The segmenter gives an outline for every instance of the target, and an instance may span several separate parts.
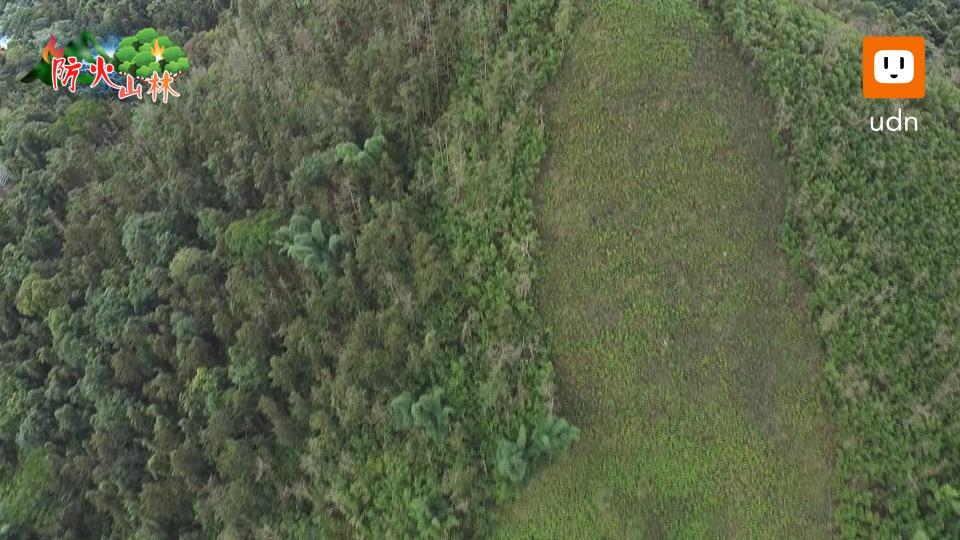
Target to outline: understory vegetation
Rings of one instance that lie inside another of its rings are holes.
[[[885,28],[890,34],[920,32],[928,37],[929,56],[938,59],[927,72],[927,98],[912,102],[863,100],[860,91],[860,32],[829,13],[803,3],[780,0],[714,0],[707,3],[758,70],[777,107],[777,141],[795,171],[797,184],[782,237],[796,267],[810,279],[814,287],[808,302],[827,353],[823,376],[837,428],[837,527],[842,537],[899,538],[955,538],[960,536],[960,422],[960,334],[960,110],[960,90],[950,79],[956,60],[959,5],[949,2],[858,2],[861,28]],[[919,118],[919,132],[874,134],[866,126],[871,116],[894,115],[899,107]],[[901,18],[888,16],[881,7],[891,7]]]
[[[0,63],[0,158],[13,179],[0,207],[0,538],[181,538],[464,537],[481,532],[487,507],[510,496],[537,466],[565,452],[578,430],[554,414],[553,371],[530,299],[537,246],[530,189],[545,149],[537,97],[559,61],[570,14],[565,0],[332,2],[131,0],[118,2],[8,2],[0,15],[0,30],[13,38]],[[63,44],[83,28],[99,36],[129,34],[151,25],[185,46],[193,69],[176,83],[181,96],[168,104],[129,105],[85,92],[72,96],[17,82],[53,32]]]

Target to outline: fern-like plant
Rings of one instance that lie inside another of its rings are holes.
[[[528,449],[528,455],[532,460],[544,456],[552,459],[566,453],[569,449],[572,442],[579,438],[579,431],[576,427],[572,426],[564,419],[552,415],[544,417],[534,430],[530,440],[530,445]]]
[[[527,476],[528,468],[527,461],[524,455],[524,450],[527,443],[526,428],[521,426],[516,441],[510,441],[502,438],[499,442],[496,453],[495,466],[496,472],[508,479],[513,483],[518,485],[524,482]]]
[[[348,142],[337,145],[335,152],[337,159],[343,164],[356,167],[364,172],[371,173],[376,169],[382,157],[386,141],[384,136],[378,128],[374,135],[366,140],[362,149],[356,144],[352,142]]]
[[[291,219],[288,225],[278,229],[276,236],[281,252],[295,259],[319,276],[325,276],[331,272],[341,243],[341,238],[339,234],[326,232],[320,219],[311,221],[303,215],[295,214]]]

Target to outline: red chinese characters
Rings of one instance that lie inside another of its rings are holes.
[[[53,89],[57,90],[59,85],[66,86],[71,93],[76,92],[77,83],[83,63],[78,61],[76,57],[71,56],[66,58],[60,57],[51,57],[52,85]]]
[[[106,62],[102,56],[97,56],[95,64],[90,66],[90,72],[94,77],[93,83],[91,84],[91,88],[95,87],[102,82],[114,90],[119,90],[122,88],[110,79],[110,75],[114,73],[115,69],[113,65]]]
[[[153,102],[157,101],[158,95],[162,95],[162,102],[167,104],[169,96],[179,97],[180,94],[173,90],[172,83],[174,79],[169,72],[164,71],[162,77],[157,73],[153,73],[151,77],[146,81],[151,85],[148,93],[151,97]]]
[[[145,82],[148,87],[147,93],[153,102],[160,100],[164,103],[168,103],[170,97],[180,97],[180,94],[172,88],[177,76],[167,71],[155,72],[148,78],[141,78],[125,73],[118,73],[114,64],[110,63],[108,58],[97,56],[93,62],[80,61],[75,57],[50,56],[53,89],[66,88],[72,93],[76,92],[78,81],[85,71],[89,71],[93,78],[90,88],[94,88],[102,84],[117,92],[119,100],[134,98],[143,100]],[[118,83],[112,76],[121,75],[125,78],[125,84]]]
[[[138,99],[142,99],[142,86],[132,75],[126,74],[126,86],[119,89],[118,96],[120,100],[124,100],[134,96]]]

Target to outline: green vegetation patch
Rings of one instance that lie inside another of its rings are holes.
[[[535,476],[497,524],[496,538],[823,538],[832,532],[830,428],[820,400],[818,379],[819,351],[804,310],[802,294],[777,243],[789,176],[779,165],[768,137],[770,109],[749,82],[748,68],[726,50],[713,24],[686,1],[638,2],[623,0],[591,4],[568,48],[568,61],[546,99],[548,132],[555,137],[535,194],[538,225],[544,239],[542,279],[536,285],[538,304],[551,331],[562,413],[583,431],[570,456]]]
[[[28,527],[42,534],[52,534],[56,529],[55,523],[56,515],[55,501],[57,481],[53,461],[50,456],[39,450],[35,450],[23,458],[15,474],[0,482],[0,535],[7,536],[24,527]]]
[[[174,44],[168,36],[160,35],[154,28],[145,28],[132,35],[121,39],[114,55],[114,60],[120,72],[138,76],[144,78],[156,73],[167,71],[174,74],[187,71],[190,66],[189,60],[181,47]]]
[[[777,0],[718,0],[709,2],[725,28],[754,63],[777,106],[778,136],[797,176],[783,239],[793,258],[815,285],[808,304],[827,351],[824,374],[837,427],[838,466],[837,523],[842,536],[883,538],[906,537],[954,538],[960,535],[960,508],[956,495],[960,480],[960,437],[957,336],[960,320],[960,129],[960,91],[931,60],[927,76],[927,98],[910,102],[862,99],[860,89],[861,33],[831,15],[799,2]],[[896,115],[898,108],[919,119],[919,130],[908,134],[870,132],[869,117]],[[945,37],[933,43],[950,43]]]
[[[18,181],[0,200],[0,495],[38,485],[33,455],[41,451],[56,488],[34,493],[0,516],[0,538],[470,538],[483,534],[495,502],[508,499],[537,469],[569,450],[579,431],[555,414],[554,372],[530,295],[537,243],[530,190],[545,151],[538,96],[559,62],[569,14],[566,1],[428,2],[291,2],[287,0],[94,2],[43,5],[17,3],[0,13],[0,28],[17,21],[19,44],[102,12],[110,32],[129,33],[117,53],[140,76],[185,61],[175,45],[154,29],[139,30],[145,12],[186,43],[205,70],[183,80],[182,98],[161,108],[125,107],[113,101],[85,107],[8,82],[36,59],[36,51],[16,44],[0,61],[0,160]]]

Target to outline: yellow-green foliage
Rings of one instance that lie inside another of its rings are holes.
[[[536,219],[545,244],[538,252],[542,277],[533,293],[551,338],[562,414],[582,431],[570,455],[532,476],[521,497],[497,516],[494,539],[618,538],[827,538],[833,530],[830,495],[832,483],[827,417],[821,403],[817,373],[818,347],[799,304],[802,295],[776,245],[789,175],[780,167],[767,133],[773,114],[753,85],[749,66],[736,57],[718,28],[688,0],[586,2],[582,20],[568,43],[565,63],[543,106],[552,149],[535,189]],[[524,475],[519,429],[505,435],[495,465],[516,479]],[[545,433],[563,434],[556,426],[526,431],[528,448]]]
[[[282,221],[282,215],[274,209],[261,210],[254,215],[233,222],[226,228],[225,239],[228,252],[238,260],[248,259],[257,255],[267,248]]]
[[[41,534],[51,534],[57,513],[54,497],[56,486],[56,474],[52,457],[40,450],[35,450],[21,459],[14,475],[4,478],[0,477],[0,534],[7,534],[16,536],[18,532],[33,530]]]
[[[52,279],[46,279],[34,272],[26,276],[21,285],[16,297],[16,307],[23,315],[32,316],[45,316],[49,309],[56,306],[60,300],[57,288]]]

